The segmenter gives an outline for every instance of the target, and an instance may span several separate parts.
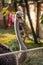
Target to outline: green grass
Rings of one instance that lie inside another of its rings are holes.
[[[28,53],[27,52],[27,57],[26,61],[25,61],[20,65],[43,65],[43,51],[41,50],[35,50],[37,51],[32,51]]]
[[[13,29],[5,29],[7,30],[4,29],[0,29],[0,43],[6,44],[8,46],[13,50],[18,50],[19,48],[17,40],[15,33]],[[25,40],[25,44],[29,50],[29,48],[33,48],[40,47],[40,46],[39,44],[35,44],[34,41],[30,40]],[[40,45],[43,46],[43,42],[42,45]]]
[[[2,43],[10,45],[12,42],[12,41],[16,39],[16,34],[15,36],[14,30],[10,29],[9,30],[7,29],[8,30],[0,29],[0,43]]]
[[[18,47],[18,43],[16,41],[17,39],[13,29],[9,29],[5,30],[6,29],[0,29],[0,43],[4,44],[8,46],[13,50],[18,50],[19,48]]]

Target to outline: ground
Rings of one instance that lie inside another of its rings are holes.
[[[0,43],[4,43],[10,45],[12,41],[16,39],[16,35],[14,34],[14,30],[8,29],[10,30],[6,29],[8,30],[0,29]]]
[[[7,45],[12,48],[16,50],[16,47],[18,50],[18,44],[17,39],[15,33],[13,29],[0,29],[0,43],[6,44]],[[41,46],[39,44],[35,44],[34,41],[30,40],[25,39],[27,40],[24,41],[26,46],[28,47],[26,48],[33,48]]]
[[[26,61],[21,64],[24,65],[43,65],[43,49],[39,49],[41,50],[35,50],[37,51],[33,50],[35,51],[31,51],[27,53],[27,57]]]

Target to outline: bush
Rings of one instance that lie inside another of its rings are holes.
[[[14,41],[10,46],[10,48],[14,51],[19,50],[19,44],[18,46],[17,42]]]

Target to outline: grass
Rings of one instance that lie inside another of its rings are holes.
[[[9,30],[7,29],[8,30],[0,29],[0,43],[2,43],[10,45],[12,41],[16,39],[16,35],[14,34],[14,30],[10,29]]]
[[[5,30],[6,29],[0,29],[0,43],[4,44],[8,46],[12,49],[14,50],[18,50],[18,43],[16,42],[16,38],[17,39],[13,29],[9,29]]]
[[[35,51],[31,51],[27,53],[27,57],[26,61],[25,61],[20,65],[43,65],[43,51],[41,50],[37,50]]]
[[[7,45],[11,48],[13,48],[13,50],[18,50],[18,42],[16,42],[17,40],[16,36],[13,29],[5,29],[7,30],[3,29],[0,29],[0,43],[6,44]],[[27,47],[28,48],[33,48],[41,46],[39,45],[34,43],[34,41],[30,40],[25,40],[25,44]],[[42,45],[43,47],[43,44]]]

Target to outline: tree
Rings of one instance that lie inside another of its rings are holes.
[[[38,38],[39,36],[39,23],[40,11],[40,3],[39,2],[35,3],[37,4],[37,17],[36,28],[36,34]]]
[[[14,0],[14,4],[15,12],[17,11],[17,2],[18,1]]]
[[[29,20],[32,31],[34,39],[34,41],[37,45],[38,43],[37,37],[33,28],[32,21],[30,17],[30,13],[28,7],[29,9],[28,2],[27,0],[24,0],[26,6],[27,12],[27,13]]]
[[[6,16],[3,16],[4,26],[5,30],[7,28],[6,23]],[[5,5],[4,0],[2,0],[2,7],[3,9]]]

